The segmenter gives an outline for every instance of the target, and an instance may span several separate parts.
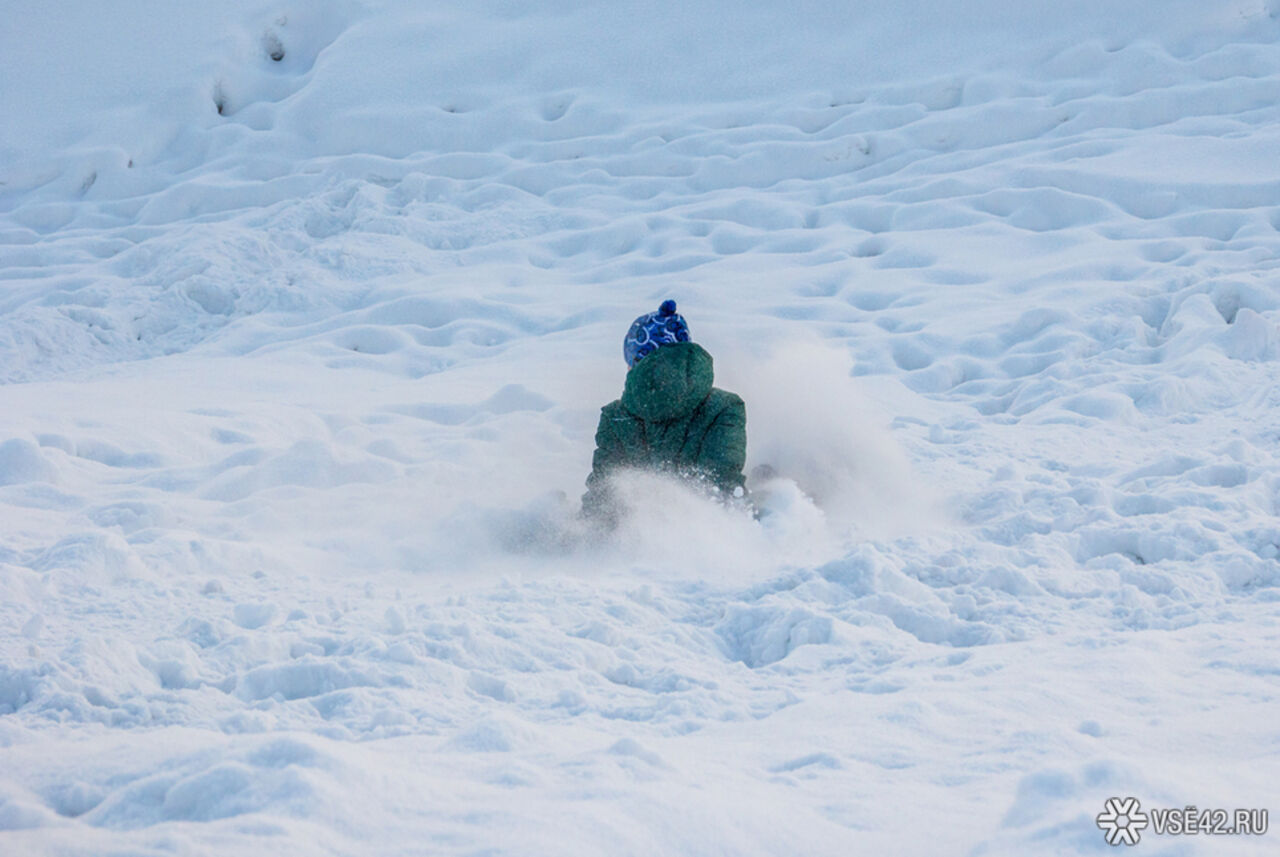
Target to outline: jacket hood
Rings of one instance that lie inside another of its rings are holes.
[[[691,412],[707,398],[713,387],[713,362],[710,354],[699,345],[691,342],[679,342],[662,346],[639,361],[628,373],[621,402],[623,407],[633,415],[650,422],[664,422]]]

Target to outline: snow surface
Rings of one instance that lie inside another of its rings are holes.
[[[1278,0],[691,3],[483,0],[451,7],[398,0],[188,3],[13,0],[0,30],[0,832],[2,855],[631,855],[1110,854],[1093,820],[1108,796],[1137,796],[1145,806],[1280,807],[1280,24]],[[644,475],[621,485],[641,506],[611,540],[583,541],[573,515],[590,459],[597,409],[621,390],[626,325],[671,296],[717,361],[718,383],[746,398],[751,461],[779,469],[759,524]],[[1277,832],[1263,838],[1143,837],[1143,854],[1275,854]]]

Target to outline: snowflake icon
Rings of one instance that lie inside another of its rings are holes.
[[[1147,815],[1139,811],[1139,800],[1131,797],[1124,799],[1112,797],[1105,802],[1105,810],[1096,817],[1097,826],[1104,831],[1107,843],[1114,846],[1123,842],[1127,845],[1136,845],[1140,839],[1142,829],[1146,828],[1148,824]]]

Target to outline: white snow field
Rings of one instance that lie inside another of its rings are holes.
[[[1114,853],[1095,820],[1109,797],[1137,797],[1143,808],[1280,808],[1280,0],[1049,0],[727,2],[304,0],[218,2],[7,0],[0,44],[0,855],[1005,855]],[[717,383],[747,400],[750,463],[776,467],[759,522],[644,474],[622,485],[637,509],[610,538],[585,538],[576,517],[599,408],[622,390],[626,327],[668,297],[717,361]],[[1148,826],[1134,854],[1280,854],[1280,827],[1260,836],[1159,835]]]

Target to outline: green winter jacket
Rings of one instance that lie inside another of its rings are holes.
[[[729,496],[744,486],[743,470],[746,450],[745,405],[739,396],[713,387],[713,360],[707,351],[693,342],[665,344],[639,361],[627,374],[623,396],[603,407],[595,438],[596,444],[587,493],[583,498],[584,512],[610,511],[607,478],[616,469],[633,468],[665,471],[705,481]]]

